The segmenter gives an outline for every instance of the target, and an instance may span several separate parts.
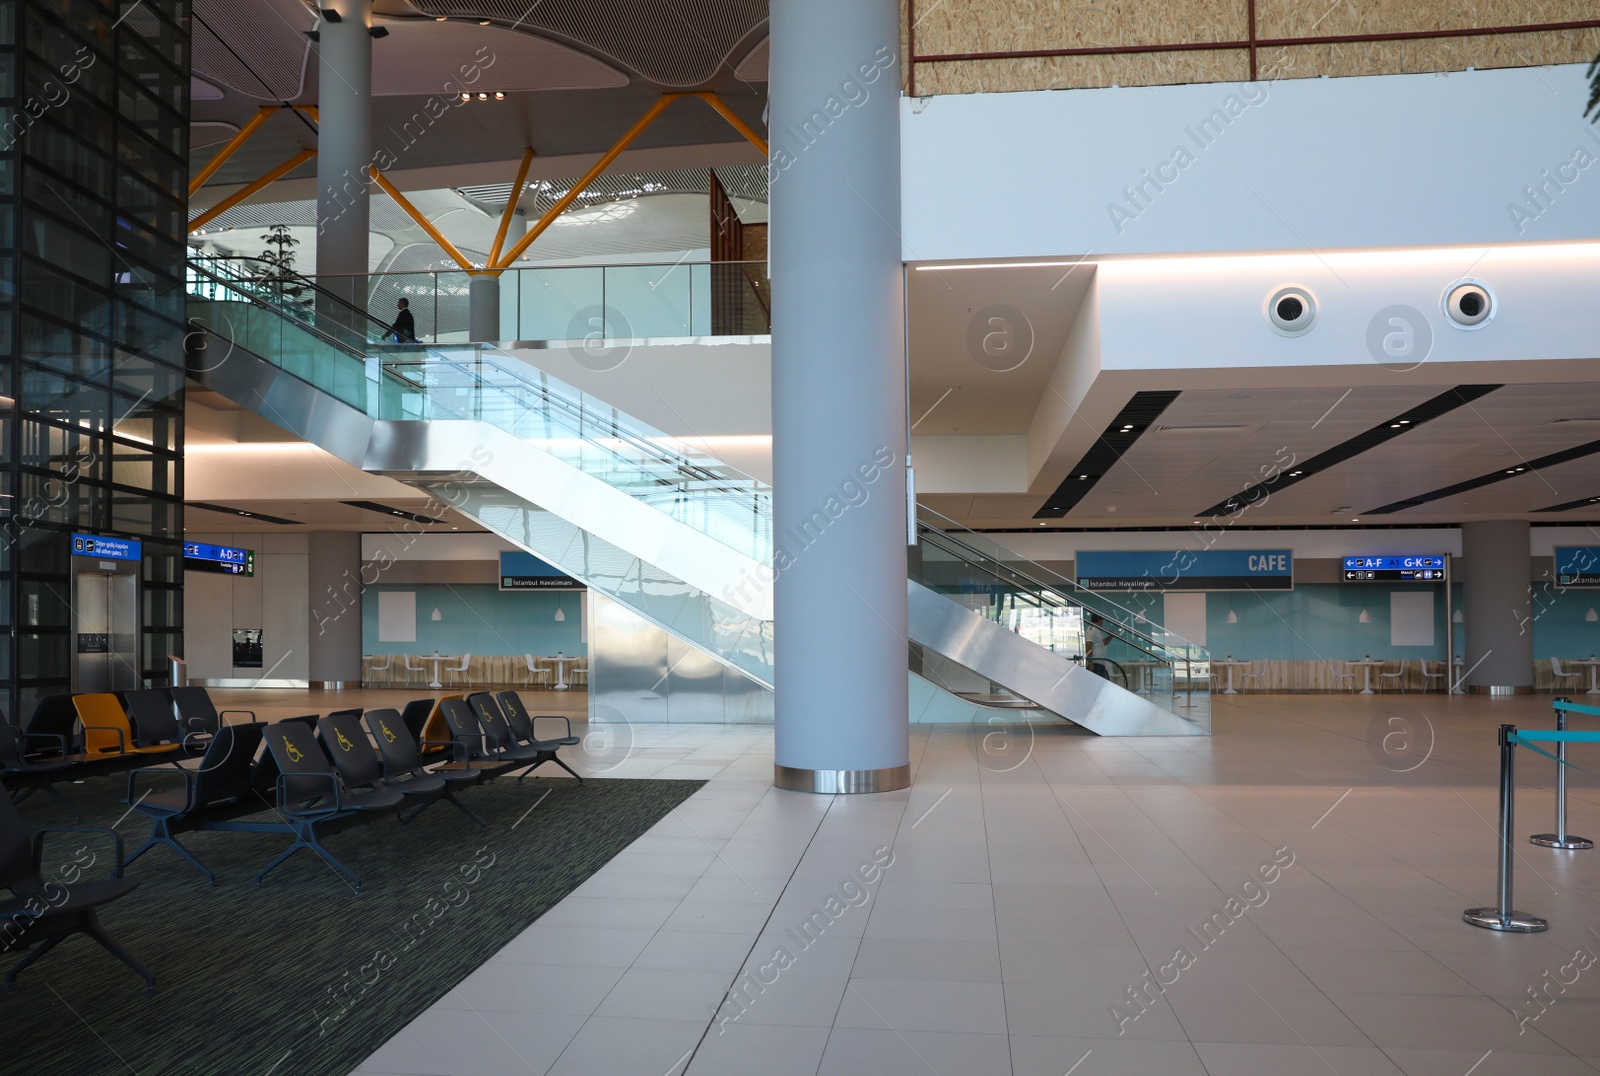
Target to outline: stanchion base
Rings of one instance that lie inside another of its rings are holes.
[[[1504,914],[1496,907],[1466,909],[1463,914],[1464,921],[1470,924],[1488,929],[1508,932],[1529,933],[1542,932],[1548,930],[1548,920],[1517,911],[1511,911]]]
[[[1595,845],[1592,840],[1568,834],[1564,836],[1555,834],[1537,834],[1530,837],[1530,842],[1536,845],[1550,848],[1576,850],[1592,849]]]

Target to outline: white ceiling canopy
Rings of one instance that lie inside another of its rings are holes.
[[[387,37],[373,44],[373,96],[425,95],[466,90],[500,92],[601,89],[627,86],[628,76],[601,61],[548,39],[500,27],[416,19],[379,19],[378,23],[390,31]],[[464,83],[462,72],[477,66],[481,74],[470,84]]]
[[[738,64],[734,72],[735,76],[743,81],[764,83],[768,81],[770,50],[770,38],[763,38]]]

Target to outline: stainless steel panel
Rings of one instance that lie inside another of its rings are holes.
[[[1118,686],[908,579],[908,626],[911,639],[1052,712],[1104,736],[1181,736],[1209,734],[1201,722],[1209,704],[1203,700],[1195,704],[1196,720],[1186,719]]]

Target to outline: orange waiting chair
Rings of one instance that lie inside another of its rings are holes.
[[[73,702],[83,730],[83,753],[71,761],[92,761],[100,759],[136,756],[181,755],[182,743],[165,743],[137,746],[129,719],[120,701],[111,692],[74,695]]]

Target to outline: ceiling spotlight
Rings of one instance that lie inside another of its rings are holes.
[[[1395,424],[1390,424],[1390,428],[1396,429],[1400,428],[1400,423],[1393,423]]]
[[[447,21],[447,16],[437,16],[434,21],[439,22],[443,22]]]
[[[1089,477],[1085,474],[1080,474],[1079,479],[1081,480],[1085,480]]]
[[[488,94],[485,92],[481,92],[477,95],[479,101],[484,101],[488,100]]]
[[[504,100],[505,96],[504,92],[497,91],[493,94],[496,100]]]
[[[471,94],[464,92],[461,95],[461,99],[464,101],[471,101]]]
[[[478,25],[483,26],[487,26],[491,24],[491,19],[481,19],[478,21]]]
[[[1412,420],[1400,419],[1399,422],[1401,425],[1410,424]]]
[[[1291,477],[1296,477],[1302,475],[1304,472],[1301,470],[1291,471],[1289,475]]]

